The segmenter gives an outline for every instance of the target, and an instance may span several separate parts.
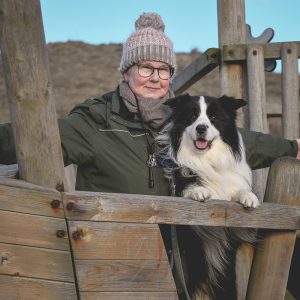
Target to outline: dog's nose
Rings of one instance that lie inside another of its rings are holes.
[[[208,126],[204,124],[201,124],[197,126],[196,129],[197,133],[202,134],[205,132],[208,127]]]

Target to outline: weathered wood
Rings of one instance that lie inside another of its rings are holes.
[[[300,226],[300,207],[264,203],[255,209],[246,209],[241,205],[235,202],[218,200],[211,200],[204,203],[185,198],[175,197],[152,196],[123,194],[83,192],[75,192],[73,193],[63,193],[63,199],[66,209],[66,216],[68,220],[80,220],[122,222],[141,223],[159,223],[214,226],[224,226],[281,229],[298,229]]]
[[[246,44],[239,44],[237,41],[235,44],[227,45],[225,44],[223,48],[223,60],[226,62],[235,62],[239,61],[246,60],[247,56],[247,49],[248,45]],[[281,57],[281,50],[282,46],[286,43],[270,43],[266,44],[261,45],[263,48],[264,58],[273,60],[274,59],[280,59]],[[297,47],[297,56],[300,57],[300,43],[299,41],[295,41],[293,42],[289,42],[287,43],[292,43],[296,45]]]
[[[299,47],[294,43],[284,43],[281,48],[282,64],[282,117],[282,121],[283,137],[290,139],[294,139],[299,137],[299,85],[298,62],[298,57],[297,53],[298,47],[300,53],[300,42]]]
[[[117,300],[115,299],[122,300],[156,300],[178,300],[178,298],[177,293],[173,292],[82,292],[81,295],[81,300]]]
[[[171,88],[176,95],[182,93],[212,70],[219,65],[219,59],[220,53],[219,49],[215,48],[210,48],[202,54],[194,61],[190,64],[172,80]]]
[[[71,257],[67,251],[63,251],[23,246],[0,243],[0,255],[1,259],[0,268],[0,274],[5,275],[11,275],[23,277],[28,277],[68,282],[74,282]]]
[[[219,43],[219,48],[222,49],[224,45],[228,45],[240,43],[245,43],[246,36],[245,13],[245,7],[244,0],[218,0],[218,21]],[[221,51],[220,70],[220,88],[221,94],[225,94],[233,97],[246,99],[245,78],[245,72],[243,64],[228,64],[224,61],[222,52]],[[237,123],[241,127],[247,127],[247,119],[242,108],[238,113]]]
[[[136,260],[80,260],[76,262],[77,275],[80,291],[131,291],[174,291],[175,287],[173,282],[169,264],[167,261],[160,261],[144,260],[140,261]]]
[[[258,246],[255,253],[249,284],[247,295],[247,300],[255,299],[274,300],[284,299],[290,264],[296,237],[296,231],[266,231],[262,233],[264,237],[262,241]],[[300,187],[299,183],[300,173],[300,162],[295,159],[289,158],[280,158],[271,166],[268,179],[266,192],[264,201],[274,203],[282,203],[290,205],[295,204],[300,204]]]
[[[44,300],[73,300],[77,299],[76,294],[74,288],[74,284],[62,282],[43,280],[26,278],[16,277],[12,276],[0,275],[0,293],[1,299],[6,300],[31,300],[35,299]]]
[[[61,250],[69,250],[69,242],[68,240],[66,224],[64,219],[54,218],[10,212],[0,211],[0,218],[1,222],[0,231],[0,242],[5,243],[22,245],[45,248]],[[62,232],[64,232],[65,236],[61,238],[56,235]]]
[[[54,189],[40,187],[35,185],[29,184],[20,180],[13,180],[10,179],[6,180],[0,180],[0,210],[4,210],[14,212],[33,214],[59,218],[64,218],[63,206],[60,193]]]
[[[266,105],[266,95],[265,78],[264,63],[263,50],[262,45],[249,45],[247,49],[247,68],[249,107],[248,106],[249,114],[249,123],[250,129],[254,131],[268,133],[269,131],[267,122]],[[257,170],[253,172],[253,186],[255,193],[262,202],[264,196],[268,170]]]
[[[38,0],[2,0],[0,4],[0,42],[3,65],[3,72],[5,79],[15,140],[20,176],[24,180],[38,184],[55,188],[63,185],[63,161],[55,105],[49,72],[47,52],[43,27],[40,4]]]
[[[73,253],[75,259],[133,259],[141,260],[142,259],[159,260],[168,260],[165,251],[164,245],[160,234],[156,225],[135,224],[121,223],[87,222],[71,221],[69,224],[71,238]]]
[[[56,189],[60,191],[64,190],[64,177],[63,160],[54,99],[49,72],[48,59],[42,20],[41,8],[39,0],[2,0],[0,4],[0,43],[3,66],[3,72],[5,80],[15,141],[19,172],[20,178],[26,181]],[[26,192],[23,196],[33,196],[27,201],[23,198],[25,208],[19,209],[22,207],[21,198],[17,189],[11,190],[5,189],[6,193],[2,199],[1,208],[16,211],[22,211],[22,213],[0,211],[1,224],[0,229],[0,242],[6,243],[68,251],[70,256],[70,248],[66,223],[64,219],[39,216],[43,214],[62,217],[63,213],[60,199],[55,198],[51,200],[46,197],[41,200],[38,192]],[[7,272],[24,267],[23,263],[29,255],[24,250],[20,259],[13,264],[7,265]],[[51,299],[51,296],[41,297],[50,291],[47,286],[42,286],[36,295],[32,295],[30,299]],[[54,199],[59,206],[56,210],[52,211],[48,207]],[[18,296],[18,289],[9,291],[11,299]],[[75,284],[72,282],[72,299],[76,299]],[[39,265],[32,262],[32,277]],[[56,265],[57,277],[61,275],[61,266]],[[10,205],[8,201],[14,201],[13,196],[17,196],[14,205]],[[32,249],[32,253],[36,252],[42,255],[39,249]],[[55,264],[51,271],[55,278]],[[69,265],[67,274],[71,270],[73,266]],[[25,275],[31,277],[28,270]],[[59,296],[54,299],[62,298]]]

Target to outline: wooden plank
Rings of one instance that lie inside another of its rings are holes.
[[[178,297],[176,292],[82,292],[81,295],[81,300],[117,300],[115,299],[122,300],[133,300],[131,299],[138,300],[178,300]]]
[[[247,49],[248,45],[246,44],[241,43],[241,44],[236,43],[234,44],[229,45],[224,44],[223,51],[223,60],[226,62],[234,62],[239,61],[246,60],[247,56]],[[297,54],[296,54],[299,59],[300,55],[300,42],[298,41],[290,41],[292,42],[288,42],[272,43],[262,44],[264,56],[265,59],[271,59],[269,60],[280,59],[281,57],[281,49],[285,43],[292,43],[296,45],[297,47]]]
[[[135,260],[75,260],[79,289],[81,292],[90,291],[119,291],[126,292],[134,291],[138,292],[145,291],[174,291],[175,287],[169,264],[167,261]]]
[[[202,54],[195,60],[190,64],[172,80],[171,89],[177,95],[183,92],[203,77],[212,70],[219,65],[219,60],[220,52],[218,48],[210,48]]]
[[[75,289],[73,284],[68,283],[34,279],[17,277],[12,276],[0,275],[0,293],[1,299],[6,300],[73,300],[77,299]]]
[[[0,218],[1,222],[0,231],[0,242],[5,243],[22,245],[61,250],[69,250],[69,244],[65,220],[62,219],[16,213],[12,212],[0,211]],[[63,237],[58,237],[61,233],[65,233]]]
[[[166,224],[177,224],[196,225],[245,227],[283,229],[299,229],[300,225],[300,207],[275,204],[261,204],[257,209],[246,209],[238,203],[229,201],[216,200],[212,200],[205,202],[200,202],[185,198],[177,197],[171,197],[138,195],[105,193],[81,192],[75,192],[73,193],[62,193],[64,204],[66,208],[66,216],[68,220],[85,220],[100,221],[123,222],[155,224],[157,223]]]
[[[284,43],[281,49],[282,63],[282,77],[281,75],[282,83],[282,119],[283,137],[289,139],[294,139],[299,137],[299,81],[298,66],[297,45],[294,43]]]
[[[15,140],[19,168],[20,178],[30,182],[54,188],[63,188],[63,178],[64,174],[62,153],[54,99],[49,72],[48,58],[42,19],[41,8],[39,0],[29,0],[25,1],[13,0],[0,1],[1,28],[0,37],[1,52],[3,64],[3,70],[11,112],[12,124]]]
[[[2,263],[0,263],[0,274],[5,275],[10,275],[22,277],[30,277],[35,278],[69,282],[74,282],[73,275],[71,256],[69,252],[57,250],[38,248],[0,243],[0,255]]]
[[[165,252],[165,248],[159,231],[157,225],[149,224],[108,223],[98,222],[91,222],[71,221],[69,224],[73,253],[75,259],[138,259],[163,260],[167,261],[168,259]]]
[[[245,10],[245,5],[244,0],[218,0],[218,27],[219,47],[222,51],[224,45],[229,45],[239,43],[245,43],[246,37]],[[225,95],[246,99],[245,69],[243,64],[238,64],[234,63],[228,64],[224,61],[222,52],[221,51],[220,74],[220,91],[221,95]],[[244,113],[247,108],[242,108],[238,110],[237,123],[239,127],[247,127],[247,115]]]
[[[249,122],[250,130],[261,132],[268,133],[269,131],[267,120],[266,107],[266,92],[263,50],[262,45],[249,45],[247,49],[247,65],[248,91],[249,103],[248,107],[249,113]],[[255,170],[253,173],[253,188],[255,193],[258,197],[261,203],[264,197],[268,169],[262,169],[260,170]]]
[[[33,214],[46,216],[60,218],[64,218],[64,212],[60,193],[53,189],[43,189],[40,187],[35,189],[24,187],[16,186],[2,185],[0,180],[0,210],[4,210],[23,213]],[[7,180],[6,183],[14,183],[19,180]]]
[[[264,237],[256,250],[250,277],[249,286],[246,299],[249,300],[255,299],[274,300],[284,299],[292,255],[296,238],[296,231],[277,231],[271,232],[265,231],[260,234]],[[264,201],[274,203],[296,204],[300,205],[300,187],[299,183],[300,173],[300,161],[290,158],[282,158],[275,161],[271,167],[267,185],[266,194]]]

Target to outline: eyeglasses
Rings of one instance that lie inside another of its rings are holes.
[[[154,72],[156,70],[158,71],[158,75],[160,79],[164,80],[168,80],[169,79],[173,76],[174,72],[174,68],[170,67],[159,68],[155,68],[149,65],[141,65],[137,64],[138,70],[138,74],[142,77],[146,78],[151,76]]]

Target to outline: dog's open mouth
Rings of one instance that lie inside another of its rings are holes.
[[[212,141],[208,141],[204,139],[200,139],[202,138],[199,139],[195,141],[194,142],[195,147],[200,150],[204,150],[210,148],[211,146]]]

